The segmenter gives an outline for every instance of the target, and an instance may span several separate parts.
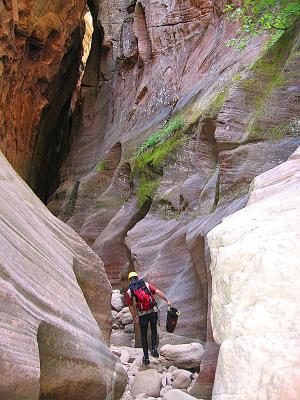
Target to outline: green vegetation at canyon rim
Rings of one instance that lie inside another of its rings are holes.
[[[286,30],[292,26],[300,17],[300,4],[299,0],[242,0],[239,6],[229,4],[225,7],[225,11],[229,19],[237,20],[241,23],[241,27],[238,31],[236,37],[228,40],[226,44],[235,46],[239,48],[244,48],[252,37],[261,35],[267,32],[271,32],[270,44],[272,44],[278,40]]]

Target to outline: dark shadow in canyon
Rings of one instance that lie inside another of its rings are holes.
[[[63,58],[55,80],[48,90],[47,96],[49,100],[49,104],[43,111],[40,120],[34,152],[31,167],[29,184],[42,201],[46,202],[59,186],[60,180],[61,169],[70,152],[72,143],[79,133],[83,123],[83,104],[88,94],[82,95],[82,88],[86,92],[98,90],[98,85],[103,31],[98,27],[97,20],[97,11],[94,12],[94,7],[91,1],[88,1],[88,7],[93,17],[93,25],[94,29],[92,38],[91,49],[84,72],[80,87],[77,87],[82,70],[83,37],[84,33],[81,26],[75,29],[69,39],[70,43],[68,51]],[[77,90],[79,99],[74,104],[74,95]]]

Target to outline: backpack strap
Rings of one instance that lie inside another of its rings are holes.
[[[148,282],[145,282],[146,290],[147,288],[148,294],[149,294],[151,295],[154,301],[154,306],[157,306],[157,304],[153,293],[151,292],[150,287]]]

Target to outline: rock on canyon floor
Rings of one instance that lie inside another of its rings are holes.
[[[112,295],[113,331],[111,342],[110,349],[120,360],[128,374],[128,383],[121,400],[146,399],[150,400],[154,399],[161,400],[186,400],[196,398],[188,394],[198,376],[199,365],[204,352],[204,346],[199,343],[191,343],[179,345],[165,345],[160,348],[160,358],[155,358],[150,355],[150,365],[146,366],[142,363],[143,352],[142,348],[137,348],[133,347],[135,342],[135,328],[137,336],[140,334],[138,325],[134,327],[133,320],[128,307],[124,307],[123,300],[123,296],[117,288]]]

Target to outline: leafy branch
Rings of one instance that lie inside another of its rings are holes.
[[[234,46],[238,48],[244,48],[252,37],[260,35],[268,31],[271,33],[271,41],[274,42],[279,39],[280,36],[300,18],[300,0],[242,0],[239,6],[232,4],[228,4],[225,8],[225,13],[228,19],[239,21],[242,27],[237,32],[236,37],[226,42],[226,45],[230,46]]]

